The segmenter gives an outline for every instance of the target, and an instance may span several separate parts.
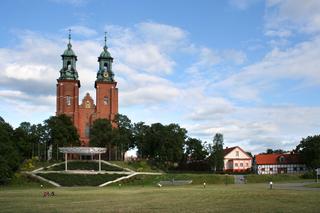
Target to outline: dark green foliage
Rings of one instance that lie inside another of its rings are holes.
[[[188,161],[198,161],[203,160],[207,157],[208,153],[206,149],[204,147],[201,141],[202,140],[200,140],[193,138],[188,138],[186,142],[186,151],[185,153]]]
[[[115,159],[118,160],[123,160],[124,158],[124,153],[129,149],[134,147],[133,132],[133,126],[130,119],[126,116],[121,114],[116,114],[114,122],[118,125],[116,126],[118,127],[113,129],[113,139],[112,141],[116,148],[115,149]],[[118,151],[120,151],[120,155],[118,155]]]
[[[137,141],[136,143],[139,150],[139,154],[147,158],[153,159],[157,163],[160,165],[167,166],[175,162],[180,162],[183,158],[183,148],[185,143],[186,135],[187,131],[183,128],[182,128],[177,124],[163,125],[159,123],[152,124],[150,127],[145,127],[143,123],[139,123],[141,124],[135,126],[134,136]]]
[[[145,158],[147,157],[149,152],[148,147],[149,147],[148,144],[147,140],[146,135],[150,126],[144,124],[144,122],[137,122],[139,123],[135,123],[133,129],[133,137],[134,143],[138,150],[137,155],[141,158]]]
[[[102,147],[108,147],[108,145],[111,145],[112,141],[112,126],[109,120],[105,119],[98,119],[96,120],[95,120],[90,130],[90,144],[91,146]]]
[[[267,149],[265,153],[266,154],[275,154],[273,153],[278,154],[282,154],[288,152],[281,149],[274,149],[276,150],[271,149]]]
[[[296,151],[297,151],[301,154],[303,159],[307,166],[307,167],[311,169],[320,168],[320,135],[316,135],[314,136],[309,136],[306,138],[301,140],[300,144],[296,147]]]
[[[52,150],[53,156],[55,156],[55,159],[58,160],[62,158],[62,157],[61,153],[60,155],[58,149],[59,147],[68,146],[78,146],[80,145],[79,136],[76,129],[73,124],[71,120],[71,118],[66,115],[63,114],[58,116],[53,116],[48,119],[44,121],[47,134],[46,141],[48,145],[52,145],[53,149]]]
[[[112,126],[110,121],[106,119],[96,119],[90,129],[90,146],[101,147],[105,147],[107,148],[107,152],[108,160],[111,160],[111,152],[113,145],[114,147],[114,142],[113,140],[114,138]]]
[[[98,162],[86,161],[70,161],[72,162],[68,162],[68,170],[93,170],[97,171],[99,170],[99,166]],[[110,171],[124,171],[121,168],[108,165],[104,163],[101,163],[101,170]],[[48,168],[47,170],[54,171],[64,171],[65,169],[65,165],[64,163],[53,167]]]
[[[302,178],[307,179],[316,179],[316,171],[314,170],[310,170],[301,175]]]
[[[209,156],[209,161],[210,161],[212,166],[213,166],[214,171],[223,171],[224,163],[224,159],[223,142],[223,135],[220,133],[216,133],[213,140],[213,144],[210,157]]]
[[[125,175],[117,174],[98,174],[94,175],[90,174],[87,175],[83,174],[71,174],[51,173],[41,173],[43,174],[38,174],[38,175],[55,182],[58,183],[63,186],[97,186],[101,184],[121,177]]]
[[[21,159],[19,158],[19,154],[15,145],[13,136],[14,134],[13,128],[0,117],[0,184],[8,183],[13,175],[15,173],[14,172],[18,170]]]

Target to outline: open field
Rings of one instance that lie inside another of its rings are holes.
[[[244,185],[209,185],[205,188],[201,185],[194,185],[179,187],[164,187],[160,188],[148,186],[148,187],[137,186],[131,187],[108,187],[102,188],[92,187],[52,188],[46,190],[56,192],[54,197],[43,197],[43,192],[47,189],[33,188],[24,188],[4,187],[0,188],[0,200],[1,212],[109,212],[306,212],[318,212],[320,199],[320,191],[306,191],[284,190],[277,189],[269,190],[266,184],[248,184]]]

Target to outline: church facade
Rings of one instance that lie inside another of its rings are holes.
[[[69,35],[69,41],[67,48],[61,56],[62,58],[62,67],[60,71],[60,76],[57,80],[56,91],[56,115],[65,114],[71,117],[71,119],[78,132],[82,146],[89,146],[89,133],[90,127],[95,120],[101,118],[113,121],[118,111],[118,94],[117,83],[114,79],[114,75],[112,68],[113,59],[110,54],[106,43],[106,36],[105,39],[105,44],[102,52],[98,58],[98,70],[94,84],[96,92],[96,104],[88,92],[79,105],[79,91],[81,84],[78,76],[78,72],[76,67],[77,57],[72,49],[70,33]],[[111,124],[115,127],[115,122]]]

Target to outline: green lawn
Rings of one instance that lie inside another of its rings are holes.
[[[48,213],[53,212],[152,212],[253,212],[319,212],[320,192],[318,191],[272,190],[268,190],[265,184],[247,184],[245,185],[208,185],[205,189],[200,185],[195,185],[179,187],[161,187],[163,188],[138,186],[132,187],[107,187],[103,188],[91,187],[61,188],[52,188],[46,190],[55,191],[55,196],[44,198],[42,193],[47,189],[34,188],[24,189],[5,187],[0,187],[0,200],[1,212],[44,212]]]
[[[320,183],[313,183],[305,185],[305,187],[314,188],[320,188]]]
[[[234,176],[230,175],[208,174],[203,173],[205,174],[175,173],[166,173],[162,175],[137,175],[129,179],[128,179],[121,181],[121,184],[124,185],[134,186],[137,185],[145,185],[154,186],[161,181],[183,180],[192,180],[192,184],[202,184],[205,182],[208,184],[225,184],[227,180],[227,184],[233,184],[234,182]],[[118,183],[113,184],[117,186]]]

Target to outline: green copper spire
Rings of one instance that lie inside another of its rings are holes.
[[[76,69],[76,65],[77,57],[73,51],[72,49],[71,40],[71,29],[69,29],[68,40],[69,40],[68,43],[67,48],[62,55],[63,65],[62,69],[60,71],[60,77],[59,79],[73,80],[77,80],[78,78],[78,74]]]
[[[103,51],[102,52],[98,58],[99,65],[99,69],[97,75],[97,79],[96,81],[110,82],[114,82],[114,74],[112,71],[112,67],[113,59],[108,51],[107,42],[107,32],[105,32],[104,43]]]

